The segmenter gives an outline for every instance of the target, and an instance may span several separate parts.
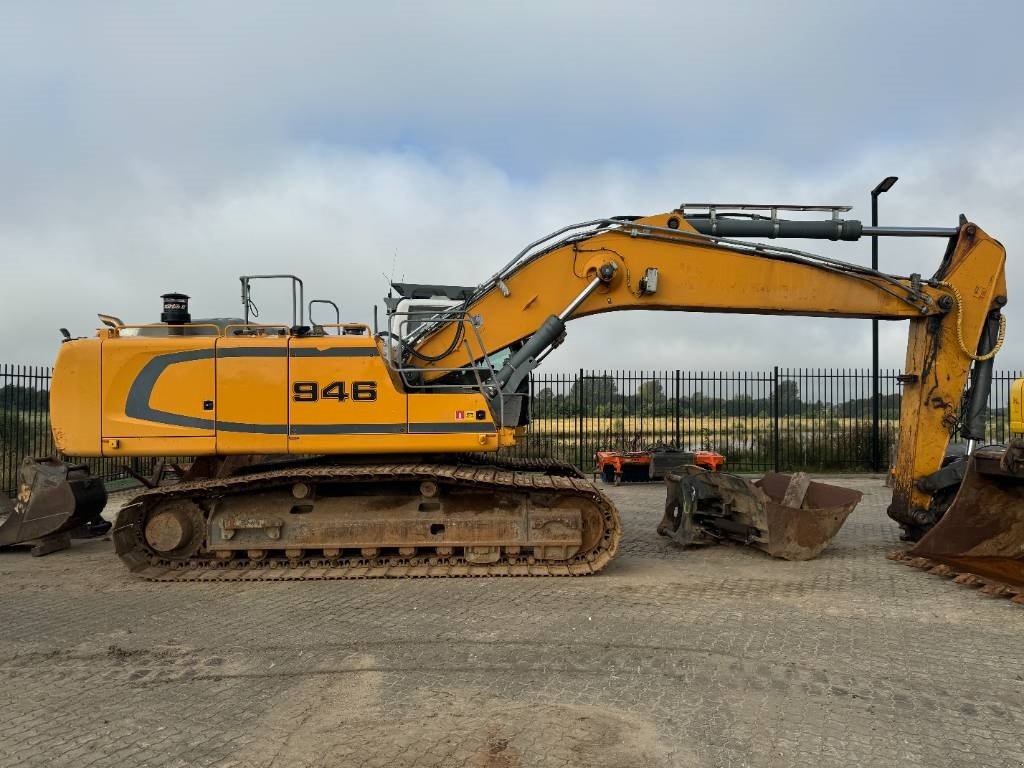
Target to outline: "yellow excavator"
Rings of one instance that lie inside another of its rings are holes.
[[[133,327],[107,315],[96,337],[64,340],[54,370],[51,399],[53,435],[63,454],[83,457],[198,456],[186,481],[142,492],[121,509],[114,527],[115,550],[134,573],[158,580],[484,575],[580,575],[598,572],[615,556],[620,534],[617,510],[602,492],[565,463],[505,458],[498,451],[515,445],[528,427],[529,374],[565,337],[567,321],[609,311],[666,310],[908,320],[909,340],[902,382],[901,425],[889,515],[916,541],[941,519],[975,520],[978,508],[949,508],[965,466],[944,462],[950,434],[962,423],[965,437],[980,442],[994,354],[1004,339],[1005,249],[971,221],[947,228],[868,227],[844,216],[848,206],[685,205],[662,214],[599,219],[566,227],[529,245],[479,286],[456,291],[445,306],[396,305],[381,332],[359,323],[307,323],[301,281],[289,275],[242,277],[243,318],[193,322],[183,294],[165,294],[161,322]],[[853,241],[868,235],[937,238],[948,243],[932,277],[896,276],[777,244],[785,238]],[[278,276],[292,282],[292,322],[279,325],[251,322],[251,280]],[[1023,521],[1015,490],[995,496],[1006,524]]]

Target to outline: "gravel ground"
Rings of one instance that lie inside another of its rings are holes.
[[[654,535],[665,492],[659,484],[606,489],[623,511],[624,535],[621,553],[602,575],[587,578],[254,583],[145,583],[127,575],[106,541],[77,542],[71,550],[34,560],[24,551],[0,551],[0,766],[541,766],[1013,766],[1024,765],[1024,609],[884,559],[898,545],[897,528],[884,515],[889,493],[876,475],[832,479],[865,492],[865,499],[818,561],[779,562],[758,551],[728,545],[685,551]]]

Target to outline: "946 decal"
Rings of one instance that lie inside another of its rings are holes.
[[[335,400],[340,403],[350,400],[357,402],[372,402],[377,400],[377,381],[354,381],[349,384],[343,381],[334,381],[322,386],[318,382],[308,381],[296,381],[293,385],[293,401],[298,402],[316,402],[320,400]]]

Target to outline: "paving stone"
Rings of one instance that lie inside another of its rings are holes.
[[[603,574],[589,578],[154,584],[131,578],[104,541],[77,542],[71,550],[33,559],[24,551],[0,551],[0,766],[596,766],[757,766],[1022,765],[1024,710],[1024,609],[885,559],[898,545],[898,529],[883,514],[890,495],[878,475],[832,479],[865,492],[864,500],[819,560],[797,563],[773,560],[758,550],[726,545],[684,551],[653,533],[662,511],[663,485],[607,488],[623,513],[622,552]]]

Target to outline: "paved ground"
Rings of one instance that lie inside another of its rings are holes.
[[[775,562],[759,551],[727,546],[684,552],[653,534],[665,491],[658,485],[608,489],[623,511],[625,531],[622,553],[603,575],[582,579],[384,581],[229,584],[151,584],[131,579],[102,540],[38,560],[22,552],[0,552],[0,765],[5,766],[643,766],[1024,765],[1024,609],[884,559],[897,544],[896,528],[883,515],[888,495],[879,478],[847,478],[839,482],[865,490],[866,498],[819,561],[804,563]]]

